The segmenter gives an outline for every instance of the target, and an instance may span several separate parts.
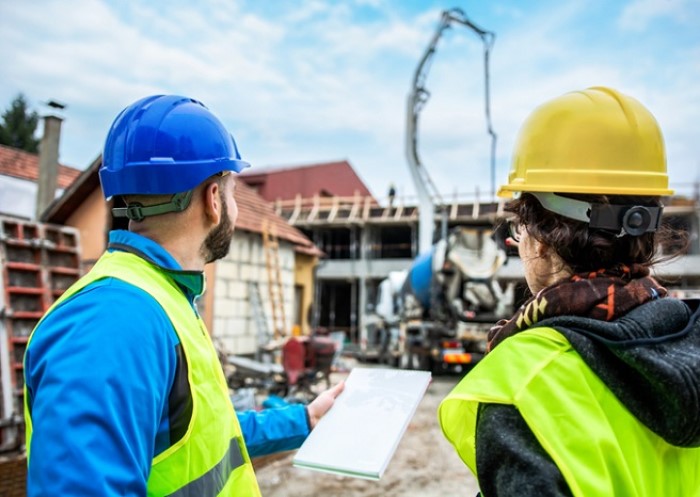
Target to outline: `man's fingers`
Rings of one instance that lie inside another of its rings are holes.
[[[334,399],[344,390],[345,383],[346,382],[342,381],[332,387],[327,391]]]

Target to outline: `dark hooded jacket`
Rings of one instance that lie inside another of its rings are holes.
[[[551,327],[563,334],[586,363],[640,422],[672,445],[680,447],[700,447],[700,301],[682,301],[665,297],[642,304],[621,318],[610,322],[571,316],[558,316],[538,322],[536,327]],[[524,497],[572,496],[569,488],[554,462],[541,446],[515,407],[506,405],[482,404],[479,409],[476,434],[476,463],[483,497],[519,496]]]

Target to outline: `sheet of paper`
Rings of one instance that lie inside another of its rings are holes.
[[[345,388],[330,411],[320,421],[293,458],[293,466],[347,476],[376,480],[380,479],[393,455],[430,382],[431,374],[425,371],[411,371],[382,368],[354,368],[347,377]]]

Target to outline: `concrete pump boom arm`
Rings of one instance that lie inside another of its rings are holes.
[[[481,39],[484,45],[485,95],[485,110],[487,122],[487,130],[491,138],[491,161],[492,197],[494,193],[495,173],[495,150],[497,137],[492,127],[490,111],[489,60],[490,51],[495,40],[495,34],[485,30],[472,23],[461,9],[453,8],[442,12],[440,23],[421,59],[415,71],[407,104],[406,153],[410,172],[414,182],[419,202],[419,252],[423,253],[431,249],[433,241],[435,198],[442,206],[444,203],[439,192],[422,163],[418,151],[418,117],[430,94],[425,87],[425,83],[431,62],[436,50],[437,44],[446,29],[455,23],[465,26],[475,32]]]

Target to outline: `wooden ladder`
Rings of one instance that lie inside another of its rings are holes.
[[[287,336],[286,318],[284,307],[284,297],[280,266],[279,243],[275,226],[266,219],[263,222],[263,242],[265,253],[265,258],[268,280],[268,287],[272,313],[273,333],[273,339],[276,340]]]

